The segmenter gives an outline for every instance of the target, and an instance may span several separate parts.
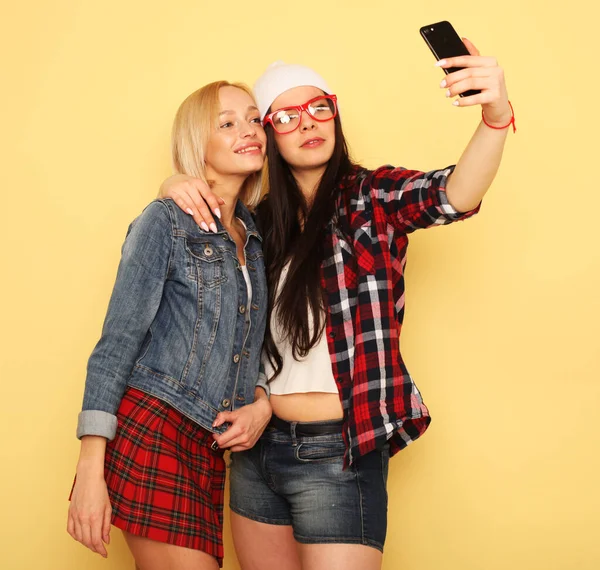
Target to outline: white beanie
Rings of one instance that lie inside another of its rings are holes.
[[[277,61],[269,66],[265,72],[259,77],[254,86],[254,94],[258,105],[262,120],[275,99],[284,92],[290,89],[301,86],[314,86],[331,95],[331,91],[322,77],[310,68],[304,66],[293,64],[286,64],[281,61]]]

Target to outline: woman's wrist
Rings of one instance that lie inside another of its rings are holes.
[[[107,439],[100,436],[84,436],[81,441],[81,447],[80,454],[76,470],[77,476],[90,476],[97,475],[104,476],[104,463]]]
[[[270,416],[272,414],[272,410],[270,402],[263,389],[257,389],[257,393],[259,390],[263,395],[255,395],[255,400],[253,404],[257,406],[260,410],[264,412],[265,414]]]
[[[77,477],[83,478],[104,478],[104,459],[94,458],[81,458],[78,462],[76,472]]]
[[[489,128],[497,130],[503,130],[508,128],[512,125],[514,133],[516,130],[514,110],[510,101],[507,101],[507,111],[496,112],[496,110],[492,113],[482,108],[482,121]]]

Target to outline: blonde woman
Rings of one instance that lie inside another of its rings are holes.
[[[272,416],[265,390],[256,386],[267,313],[267,292],[261,240],[249,210],[259,202],[266,141],[259,111],[248,87],[222,81],[209,84],[191,95],[180,106],[172,130],[172,152],[175,171],[206,181],[219,201],[219,217],[209,226],[199,226],[170,200],[156,200],[131,224],[123,248],[119,270],[100,339],[89,360],[82,411],[79,415],[77,434],[82,443],[68,516],[68,534],[105,558],[111,523],[122,530],[139,569],[214,570],[223,564],[222,527],[224,472],[223,449],[239,451],[251,448]]]

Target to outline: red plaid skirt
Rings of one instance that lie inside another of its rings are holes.
[[[105,464],[105,476],[112,507],[112,524],[129,533],[158,541],[203,551],[215,557],[222,567],[223,551],[222,537],[225,467],[222,452],[210,450],[213,439],[209,432],[161,400],[136,389],[128,388],[117,413],[118,425],[115,439],[107,444]]]

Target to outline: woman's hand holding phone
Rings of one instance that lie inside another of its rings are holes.
[[[443,69],[456,68],[463,68],[448,74],[441,83],[440,87],[446,90],[447,97],[458,96],[470,90],[480,90],[479,94],[461,97],[453,102],[454,106],[464,107],[481,105],[487,122],[493,125],[502,126],[507,124],[513,115],[509,104],[503,69],[499,65],[495,58],[481,56],[474,44],[465,38],[461,39],[471,55],[446,58],[438,61],[435,65]]]

